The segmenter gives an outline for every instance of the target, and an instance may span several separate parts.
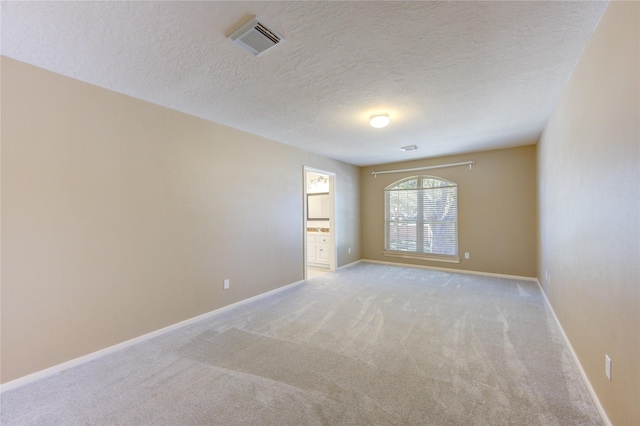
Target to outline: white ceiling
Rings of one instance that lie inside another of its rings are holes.
[[[607,3],[586,1],[452,2],[329,2],[325,1],[229,2],[92,2],[2,2],[1,54],[90,83],[356,165],[366,165],[535,143]],[[255,15],[287,39],[256,58],[225,37]],[[392,122],[386,129],[372,129],[367,118],[374,112],[389,112]],[[414,144],[420,149],[403,153],[399,147]]]

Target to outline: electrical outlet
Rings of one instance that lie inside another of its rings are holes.
[[[351,249],[349,246],[348,251],[349,255],[351,253]]]
[[[223,289],[229,289],[230,284],[230,280],[225,278],[224,283]]]
[[[470,255],[469,252],[465,252],[464,256],[466,260],[467,259],[470,259]]]
[[[612,364],[611,360],[608,355],[605,355],[605,373],[608,379],[611,380],[611,372]]]

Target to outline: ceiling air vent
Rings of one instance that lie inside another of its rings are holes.
[[[231,34],[228,38],[236,44],[255,55],[259,55],[268,49],[285,40],[282,36],[275,31],[269,28],[256,17]]]

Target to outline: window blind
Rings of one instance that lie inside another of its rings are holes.
[[[458,257],[458,239],[457,184],[433,176],[417,176],[398,181],[385,189],[385,251],[402,252],[430,255]]]

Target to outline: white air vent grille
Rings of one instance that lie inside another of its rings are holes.
[[[237,30],[228,38],[241,47],[255,55],[258,55],[270,48],[285,40],[283,37],[275,31],[269,28],[257,18],[255,18]]]

